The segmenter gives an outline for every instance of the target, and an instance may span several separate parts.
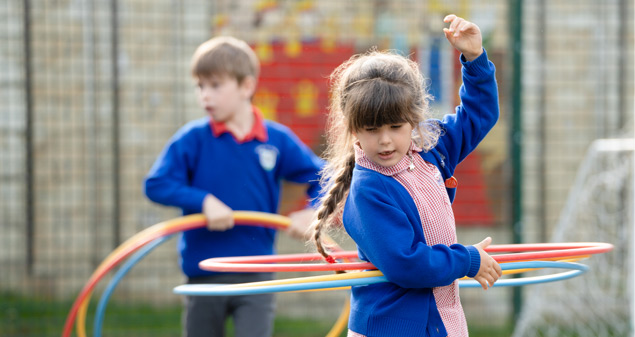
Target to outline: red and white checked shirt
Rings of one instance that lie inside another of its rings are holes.
[[[427,245],[431,246],[437,244],[451,245],[457,243],[455,220],[450,200],[447,194],[444,179],[436,166],[423,160],[419,154],[421,150],[412,143],[408,155],[403,157],[401,161],[391,167],[383,167],[371,161],[359,146],[355,146],[356,156],[356,163],[361,166],[378,172],[384,175],[393,177],[407,190],[415,202],[421,221]],[[438,309],[449,337],[459,337],[468,336],[467,322],[460,301],[458,280],[455,280],[451,285],[433,288],[433,292]],[[349,330],[348,337],[365,337]]]

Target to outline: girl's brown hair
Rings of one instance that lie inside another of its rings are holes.
[[[354,139],[352,133],[367,127],[379,127],[383,125],[407,123],[413,126],[413,141],[426,152],[437,143],[440,132],[438,124],[433,122],[427,122],[430,97],[425,90],[424,81],[417,64],[408,58],[392,52],[382,52],[373,49],[366,53],[355,55],[338,67],[330,76],[331,98],[326,132],[327,146],[324,154],[327,164],[321,172],[321,185],[324,192],[314,225],[313,240],[318,252],[329,259],[329,253],[322,240],[322,231],[327,229],[331,224],[340,223],[343,207],[349,190],[355,164]]]

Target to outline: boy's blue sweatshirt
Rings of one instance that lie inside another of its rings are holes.
[[[188,123],[175,133],[153,165],[145,180],[145,193],[149,199],[160,204],[182,208],[184,215],[202,212],[202,203],[207,194],[213,195],[234,210],[277,213],[279,208],[281,180],[309,184],[307,192],[310,199],[317,198],[319,191],[318,175],[323,163],[290,129],[276,122],[264,120],[268,136],[267,141],[251,140],[240,144],[230,133],[223,133],[215,138],[210,125],[210,117],[205,117]],[[252,226],[237,226],[227,231],[209,231],[205,227],[184,232],[179,240],[180,264],[185,275],[192,277],[213,274],[198,267],[200,261],[212,257],[266,255],[274,253],[275,230]]]
[[[356,165],[350,191],[344,208],[343,221],[346,230],[357,244],[360,258],[374,264],[387,278],[390,282],[353,287],[349,329],[366,336],[447,336],[446,331],[437,308],[431,288],[450,284],[455,280],[465,276],[474,277],[480,268],[480,257],[476,247],[457,244],[428,246],[423,232],[421,220],[414,201],[405,188],[395,179],[372,170]],[[456,109],[456,114],[447,115],[439,122],[444,131],[435,148],[427,152],[420,153],[425,160],[436,165],[445,179],[452,177],[455,168],[477,145],[495,124],[499,116],[498,91],[495,76],[495,68],[485,53],[469,63],[461,57],[463,65],[463,84],[460,90],[461,104]],[[450,200],[454,200],[454,189],[448,189]]]

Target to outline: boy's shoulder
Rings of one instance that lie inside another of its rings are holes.
[[[198,134],[198,133],[210,131],[210,121],[209,117],[204,117],[195,119],[188,122],[182,126],[175,132],[174,137],[177,138],[182,138],[191,135]]]
[[[287,133],[292,132],[290,128],[287,126],[279,122],[267,119],[263,119],[263,122],[266,128],[275,132]]]
[[[274,139],[295,140],[299,137],[292,131],[290,127],[280,123],[272,120],[264,119],[263,122],[267,131],[268,135],[270,139]]]
[[[207,116],[192,120],[183,125],[180,129],[184,132],[190,131],[193,130],[198,130],[208,128],[210,127],[210,118]]]

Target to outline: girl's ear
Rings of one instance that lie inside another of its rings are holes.
[[[355,144],[361,147],[361,145],[359,141],[359,139],[357,135],[357,133],[358,132],[354,131],[351,133],[352,137],[352,144]]]
[[[352,140],[352,144],[356,145],[363,149],[360,142],[355,133],[354,132]]]

